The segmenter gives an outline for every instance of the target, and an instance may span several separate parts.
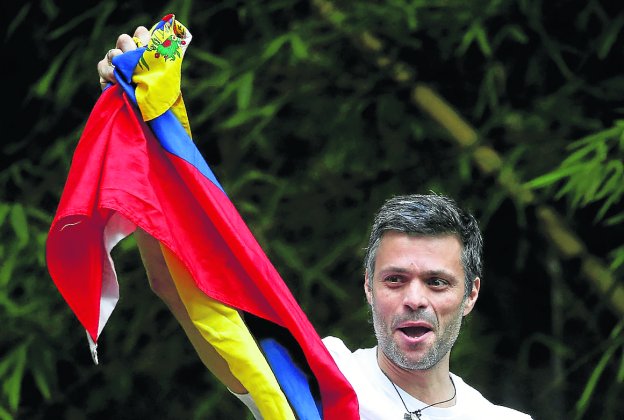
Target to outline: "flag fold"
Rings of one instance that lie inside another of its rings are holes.
[[[118,84],[106,88],[92,110],[75,151],[65,186],[46,242],[46,255],[49,272],[60,293],[86,330],[94,357],[97,363],[97,342],[119,299],[119,285],[110,252],[115,245],[139,227],[159,242],[172,278],[190,317],[198,331],[226,360],[233,374],[248,390],[265,418],[303,418],[352,419],[359,418],[355,393],[338,368],[316,332],[192,141],[190,128],[180,89],[182,59],[192,35],[173,15],[167,15],[151,29],[151,40],[147,45],[113,58]]]

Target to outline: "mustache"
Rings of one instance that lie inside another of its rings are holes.
[[[391,327],[394,329],[399,325],[405,322],[416,322],[421,321],[430,324],[436,331],[438,327],[438,320],[435,314],[422,309],[406,314],[398,315],[392,319],[392,323]]]

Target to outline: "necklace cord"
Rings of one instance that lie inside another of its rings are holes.
[[[453,380],[451,376],[449,375],[450,380],[454,390],[453,394],[449,399],[430,404],[420,409],[414,411],[410,411],[407,406],[395,384],[381,368],[380,369],[381,371],[386,377],[392,385],[400,399],[405,408],[407,412],[406,415],[416,415],[420,420],[422,411],[431,407],[451,401],[456,397],[457,390]]]

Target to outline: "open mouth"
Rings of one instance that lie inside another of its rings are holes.
[[[413,326],[415,327],[409,327],[399,328],[399,330],[409,337],[414,338],[418,338],[422,336],[431,330],[430,328],[418,326]]]

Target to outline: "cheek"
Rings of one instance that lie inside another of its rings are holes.
[[[377,291],[374,295],[371,296],[372,300],[371,306],[372,306],[375,313],[379,316],[384,318],[393,314],[397,307],[396,297],[386,292],[381,291]]]
[[[452,297],[441,299],[441,300],[434,305],[438,314],[443,317],[455,317],[458,313],[462,314],[465,308],[463,308],[462,301],[464,299],[459,299]]]

